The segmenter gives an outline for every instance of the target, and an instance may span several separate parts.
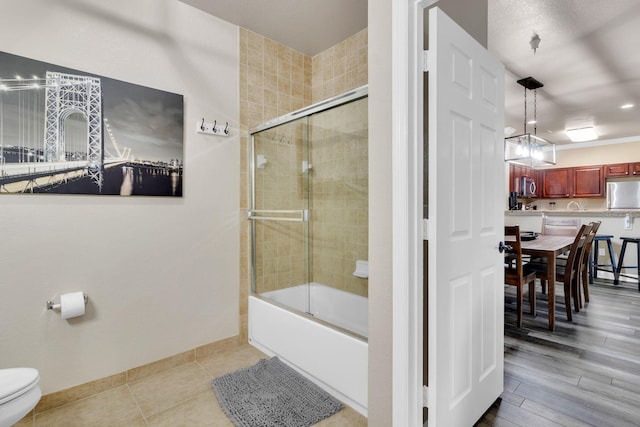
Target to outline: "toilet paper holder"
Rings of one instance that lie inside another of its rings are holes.
[[[46,308],[49,310],[58,310],[62,307],[61,306],[60,304],[56,304],[51,300],[47,300],[46,304]],[[85,293],[83,293],[84,302],[85,306],[88,302],[88,295]]]

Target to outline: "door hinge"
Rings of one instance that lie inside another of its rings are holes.
[[[422,394],[422,401],[423,407],[428,408],[429,406],[429,389],[427,386],[423,385]]]
[[[429,71],[430,61],[430,57],[429,50],[424,50],[423,53],[423,72],[427,72]]]
[[[425,218],[423,218],[423,231],[422,229],[423,240],[429,240],[429,220]]]

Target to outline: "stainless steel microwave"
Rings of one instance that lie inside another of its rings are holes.
[[[525,176],[520,177],[520,197],[536,197],[536,190],[537,190],[535,181],[531,177]]]

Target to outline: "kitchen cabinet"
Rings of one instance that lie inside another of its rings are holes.
[[[521,193],[520,186],[520,181],[522,176],[527,174],[524,172],[527,168],[523,166],[514,164],[510,164],[509,171],[509,192],[516,192],[519,194]]]
[[[605,177],[615,177],[636,176],[640,176],[640,162],[635,162],[633,163],[626,163],[605,165]]]
[[[588,166],[586,167],[577,167],[572,169],[573,176],[572,197],[605,197],[605,187],[604,166]]]
[[[510,164],[509,169],[509,192],[518,192],[518,197],[522,197],[522,190],[521,186],[523,177],[529,177],[535,184],[537,189],[535,195],[531,197],[539,197],[540,193],[541,171],[524,166],[514,164]]]
[[[542,171],[543,176],[542,179],[542,198],[565,198],[570,197],[572,189],[571,187],[572,181],[572,168],[558,168],[556,169],[546,169]]]
[[[629,175],[629,163],[624,163],[620,164],[615,164],[605,165],[605,173],[606,177],[627,176]]]
[[[549,169],[543,170],[543,179],[542,198],[604,197],[605,193],[605,183],[604,174],[605,168],[602,166],[586,166],[584,167],[565,168]]]

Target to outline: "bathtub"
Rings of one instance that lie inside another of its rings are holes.
[[[307,285],[302,285],[249,297],[249,343],[270,356],[277,356],[331,394],[367,417],[368,356],[367,331],[367,298],[358,296],[313,282],[310,286],[310,299],[307,295]],[[309,298],[312,302],[311,310],[306,306]]]

